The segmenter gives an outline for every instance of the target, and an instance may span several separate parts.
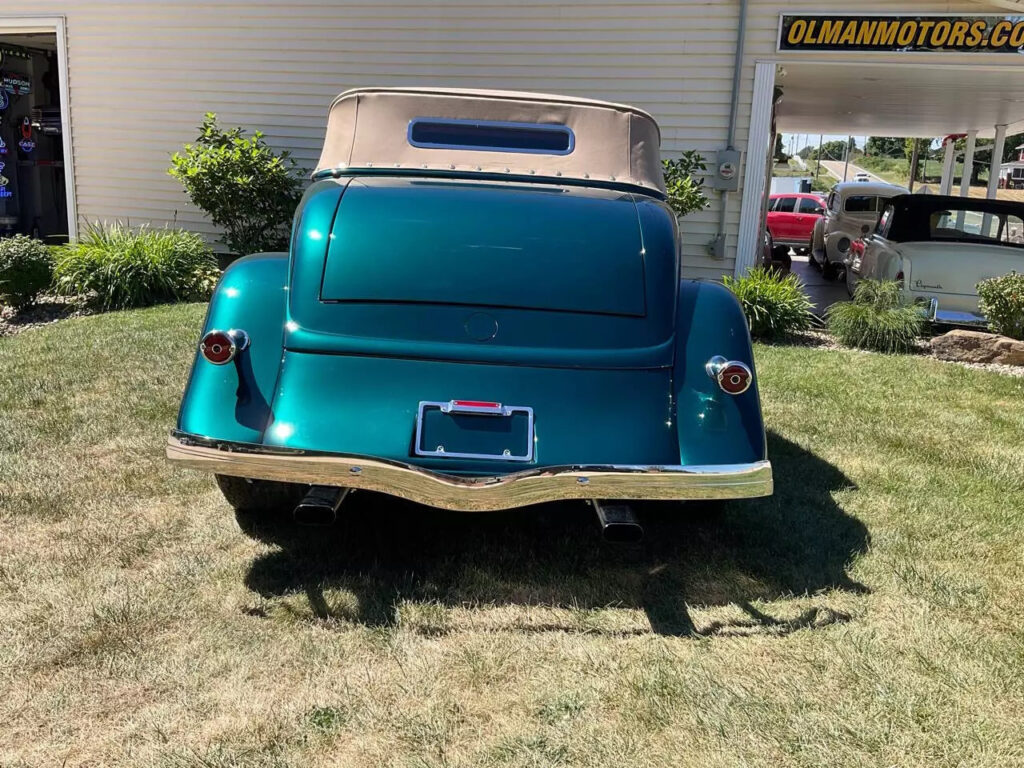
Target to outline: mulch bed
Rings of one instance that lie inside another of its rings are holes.
[[[9,306],[0,306],[0,337],[15,335],[26,330],[44,326],[68,318],[92,314],[96,312],[80,299],[55,296],[43,296],[34,304],[19,311]]]

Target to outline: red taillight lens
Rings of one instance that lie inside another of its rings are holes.
[[[715,380],[723,391],[731,395],[738,395],[748,391],[753,379],[753,373],[747,365],[739,361],[729,361],[720,356],[714,356],[706,365],[706,369],[709,376]]]
[[[234,359],[237,353],[247,347],[249,340],[247,334],[243,331],[235,329],[229,331],[211,330],[203,336],[200,346],[201,353],[206,360],[217,365],[223,365]]]
[[[898,282],[902,284],[904,280],[904,272],[901,270],[896,274],[895,279]]]

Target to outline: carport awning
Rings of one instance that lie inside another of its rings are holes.
[[[1014,60],[1014,66],[1000,67],[957,65],[930,63],[875,64],[861,60],[857,62],[834,62],[812,61],[781,64],[775,84],[783,89],[783,98],[776,111],[779,131],[807,133],[931,137],[977,130],[980,137],[993,137],[995,125],[1008,124],[1008,133],[1024,132],[1024,69]]]

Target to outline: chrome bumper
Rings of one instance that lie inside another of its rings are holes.
[[[768,461],[734,465],[694,466],[651,466],[615,465],[547,467],[494,476],[466,477],[443,474],[400,462],[369,457],[272,448],[254,444],[221,442],[177,432],[171,434],[165,451],[168,459],[183,467],[239,477],[374,490],[434,507],[463,511],[498,510],[563,499],[686,500],[734,499],[768,496],[773,492],[772,469]]]
[[[974,313],[946,310],[940,310],[938,299],[932,298],[928,304],[926,312],[928,320],[937,324],[967,326],[986,328],[988,324],[985,317]]]

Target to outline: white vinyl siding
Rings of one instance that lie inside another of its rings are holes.
[[[739,2],[567,0],[525,4],[506,0],[412,0],[389,2],[250,0],[100,2],[92,0],[35,0],[31,14],[66,16],[75,179],[79,222],[123,219],[135,224],[173,222],[214,236],[214,229],[187,202],[177,182],[166,175],[170,154],[195,136],[204,111],[215,111],[224,124],[263,130],[274,147],[290,149],[302,167],[312,168],[318,155],[330,99],[347,88],[372,85],[426,85],[546,91],[629,103],[652,112],[662,127],[665,156],[696,148],[710,156],[725,144]],[[716,261],[706,256],[706,246],[718,230],[718,195],[712,193],[712,207],[682,221],[684,275],[715,278],[732,271],[740,211],[740,192],[729,200],[727,259]],[[745,151],[755,59],[773,57],[780,2],[754,2],[750,3],[749,31],[739,104],[736,146]],[[977,3],[943,3],[902,0],[899,12],[977,10]],[[889,2],[874,0],[857,4],[857,11],[898,10]],[[821,3],[786,3],[787,10],[822,10]]]

